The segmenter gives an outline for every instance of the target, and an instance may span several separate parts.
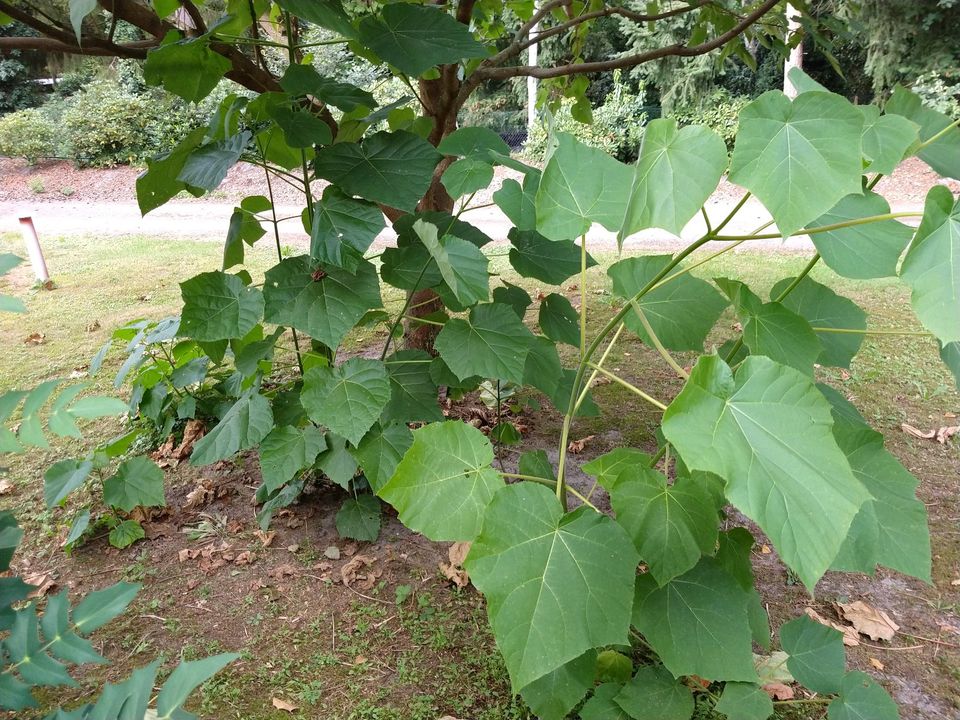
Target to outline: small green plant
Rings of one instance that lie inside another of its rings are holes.
[[[74,195],[76,191],[72,186],[64,186],[59,189],[60,194],[66,197],[70,197]]]
[[[34,177],[29,180],[28,185],[31,191],[35,194],[41,194],[45,192],[45,185],[43,179],[39,177]]]

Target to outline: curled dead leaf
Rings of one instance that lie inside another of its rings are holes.
[[[0,480],[0,495],[5,495],[11,493],[14,489],[14,485],[8,479]]]
[[[568,451],[572,454],[578,454],[582,452],[587,444],[596,436],[590,435],[583,438],[571,441],[568,446]]]
[[[47,573],[38,573],[24,577],[24,582],[28,585],[34,586],[34,589],[26,596],[29,598],[40,598],[44,597],[53,589],[58,585],[51,574]]]
[[[276,536],[276,531],[273,530],[265,532],[258,528],[254,533],[255,535],[260,541],[263,547],[269,547],[272,543]]]
[[[27,345],[42,345],[45,341],[45,334],[38,332],[33,332],[24,339],[23,343]]]
[[[795,696],[795,692],[790,686],[779,682],[774,682],[763,685],[763,689],[773,700],[792,700]]]
[[[291,564],[287,563],[278,566],[272,569],[268,573],[269,576],[275,579],[281,579],[285,577],[298,577],[300,573],[298,567]]]
[[[450,547],[448,551],[448,557],[451,564],[461,568],[471,548],[471,542],[455,542]]]
[[[340,571],[343,584],[347,586],[356,585],[358,589],[371,589],[376,582],[377,577],[382,574],[382,570],[367,570],[377,559],[360,554],[355,556],[341,567]]]
[[[857,632],[853,627],[841,625],[841,624],[829,621],[823,617],[812,608],[807,607],[804,612],[809,617],[819,623],[837,630],[843,634],[843,645],[852,647],[860,645]]]
[[[932,430],[928,431],[922,431],[915,427],[904,422],[901,426],[902,431],[909,435],[910,435],[919,439],[933,439],[936,435],[936,431]]]
[[[234,564],[239,565],[248,565],[253,563],[255,559],[253,555],[250,551],[243,551],[236,556],[234,560]]]
[[[291,713],[296,711],[300,708],[294,704],[277,697],[272,697],[272,704],[274,708]]]
[[[470,582],[468,574],[462,567],[471,546],[471,542],[456,542],[451,545],[448,551],[449,564],[441,562],[438,566],[440,570],[447,579],[451,581],[459,588],[464,588],[468,586]]]
[[[851,603],[839,603],[840,610],[844,618],[852,623],[856,631],[874,640],[891,640],[900,627],[883,611],[873,607],[862,601],[855,601]]]
[[[943,444],[948,440],[956,435],[960,430],[960,426],[946,426],[938,429],[936,435],[936,439],[938,443]]]
[[[880,661],[876,658],[870,657],[869,661],[872,667],[873,667],[879,671],[883,671],[885,669],[885,665]]]
[[[202,438],[206,432],[206,428],[203,422],[194,419],[188,421],[184,428],[183,438],[180,444],[172,453],[173,457],[177,460],[183,460],[191,454],[194,444]]]

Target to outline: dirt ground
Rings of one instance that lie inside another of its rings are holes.
[[[172,464],[167,470],[167,509],[144,520],[149,539],[125,550],[112,549],[101,534],[68,556],[59,549],[68,513],[43,510],[41,473],[49,463],[71,451],[68,446],[13,466],[14,489],[0,496],[0,506],[15,509],[29,533],[15,564],[19,572],[80,595],[119,580],[142,582],[145,588],[127,614],[94,635],[112,665],[83,671],[81,688],[45,694],[43,700],[85,698],[102,681],[119,679],[158,655],[170,662],[230,650],[242,652],[241,659],[200,692],[191,709],[207,719],[328,718],[335,720],[433,720],[446,714],[465,720],[524,719],[528,714],[514,697],[487,628],[482,600],[472,587],[458,589],[440,571],[449,550],[404,529],[388,509],[380,538],[374,544],[345,541],[338,536],[333,518],[345,494],[321,484],[288,510],[277,514],[268,533],[258,532],[252,495],[261,481],[255,455],[203,468]],[[887,446],[921,482],[918,492],[930,515],[934,557],[933,585],[881,570],[875,578],[853,574],[828,574],[812,599],[783,566],[760,534],[752,558],[773,630],[810,607],[832,621],[841,622],[836,603],[859,599],[887,612],[901,628],[889,643],[861,637],[859,646],[847,648],[849,665],[870,672],[894,695],[906,720],[958,720],[960,707],[960,449],[956,438],[943,444],[913,437],[900,430],[902,422],[924,429],[956,424],[960,398],[927,340],[872,337],[850,371],[821,370],[821,378],[838,386],[887,437]],[[0,164],[0,214],[19,203],[70,202],[78,213],[120,199],[132,203],[135,169],[77,171],[64,164],[31,168],[4,159]],[[593,390],[602,416],[576,421],[574,439],[583,440],[583,450],[571,459],[571,484],[585,493],[593,483],[577,467],[618,446],[653,448],[657,415],[613,384],[600,384]],[[637,339],[625,340],[610,357],[610,367],[669,400],[680,384]],[[907,327],[907,291],[891,283],[848,283],[842,292],[870,310],[878,327]],[[555,463],[560,416],[546,404],[541,411],[526,410],[515,420],[524,427],[522,444],[501,453],[506,470],[512,470],[521,451],[544,448]],[[786,252],[772,261],[767,255],[741,256],[716,272],[738,274],[761,288],[806,259]],[[922,206],[924,188],[937,179],[910,161],[897,172],[895,184],[882,181],[878,187],[892,202]],[[224,205],[261,190],[253,172],[235,169],[216,202]],[[488,429],[495,420],[474,395],[446,410]],[[780,720],[821,720],[825,711],[813,704],[779,712]],[[613,310],[600,269],[590,290]],[[713,199],[720,205],[738,197],[726,184]],[[32,193],[26,183],[33,177],[43,178],[45,193]],[[717,341],[732,328],[733,316],[721,320]],[[168,270],[173,284],[190,272],[182,267]],[[562,288],[575,304],[580,297],[576,287]],[[213,203],[187,201],[200,214]],[[720,720],[705,713],[696,720]],[[609,507],[601,493],[597,506]]]

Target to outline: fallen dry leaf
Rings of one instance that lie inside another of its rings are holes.
[[[86,326],[86,331],[89,333],[94,332],[100,329],[101,327],[99,320],[95,320]]]
[[[172,524],[168,523],[152,522],[148,521],[142,523],[146,538],[152,540],[162,537],[172,537],[176,535],[176,529]]]
[[[357,655],[354,660],[354,664],[357,665],[361,665],[367,662],[367,658],[365,656],[361,655]]]
[[[47,595],[53,589],[58,585],[51,574],[45,573],[38,573],[24,577],[24,582],[28,585],[34,586],[34,589],[26,596],[29,598],[41,598]]]
[[[879,671],[883,671],[885,669],[885,665],[880,661],[876,658],[870,657],[869,661],[872,666]]]
[[[367,589],[372,588],[376,581],[377,572],[364,570],[375,562],[376,558],[369,557],[361,554],[355,556],[341,567],[340,572],[343,585],[350,586],[355,583],[359,589]]]
[[[845,619],[851,622],[857,631],[873,640],[890,640],[900,628],[884,611],[875,608],[862,601],[856,601],[848,604],[839,603],[842,614]]]
[[[178,555],[178,561],[181,563],[194,559],[199,556],[199,550],[194,549],[190,548],[184,548],[179,550]]]
[[[14,490],[14,486],[8,479],[0,480],[0,495],[5,495],[10,493]]]
[[[910,435],[919,439],[933,439],[936,435],[936,431],[932,430],[928,431],[922,431],[917,428],[905,423],[904,422],[901,426],[902,431]]]
[[[254,559],[253,554],[249,551],[243,551],[237,555],[234,559],[234,563],[237,565],[248,565],[253,563]]]
[[[269,547],[272,543],[276,536],[276,531],[273,530],[266,532],[258,528],[254,533],[255,535],[260,541],[263,547]]]
[[[300,573],[298,567],[288,563],[277,566],[268,572],[269,576],[275,579],[281,579],[285,577],[298,577]]]
[[[189,420],[184,427],[183,439],[178,447],[172,451],[173,458],[177,460],[183,460],[191,454],[194,444],[204,436],[206,429],[204,423],[198,420]]]
[[[450,563],[461,568],[471,547],[471,542],[455,542],[450,547],[448,551],[448,556]]]
[[[578,454],[583,451],[587,443],[594,439],[595,435],[590,435],[580,439],[571,441],[568,446],[568,451],[573,454]]]
[[[290,712],[294,712],[300,708],[297,705],[276,697],[272,697],[272,703],[273,707],[279,710]]]
[[[777,682],[769,683],[763,686],[763,690],[773,699],[778,700],[792,700],[795,696],[794,690],[789,686],[783,683]]]
[[[771,549],[768,545],[764,544],[762,544],[760,550],[761,548],[761,554],[771,554]]]
[[[941,444],[945,444],[947,440],[948,440],[960,432],[960,426],[946,426],[938,429],[936,435],[936,440]]]
[[[807,607],[804,612],[809,617],[819,623],[837,630],[843,634],[843,644],[846,646],[859,646],[860,644],[857,632],[853,627],[843,625],[829,621],[824,618],[812,608]]]
[[[45,334],[38,332],[33,332],[24,339],[23,343],[27,345],[42,345],[45,341]]]
[[[952,580],[950,584],[953,586],[960,586],[960,578]]]

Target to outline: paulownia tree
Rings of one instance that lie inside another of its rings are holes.
[[[601,4],[468,2],[453,7],[403,3],[354,8],[317,0],[229,1],[225,18],[211,22],[194,5],[106,3],[106,10],[145,31],[147,44],[117,46],[107,31],[85,43],[83,19],[95,8],[89,0],[72,1],[73,27],[2,0],[0,10],[42,30],[47,48],[145,56],[145,79],[195,102],[228,75],[255,92],[225,97],[206,127],[191,132],[171,153],[151,161],[136,185],[141,208],[147,213],[181,192],[210,192],[241,159],[264,167],[269,195],[244,198],[230,220],[221,268],[183,281],[181,316],[122,327],[90,364],[95,373],[114,343],[126,353],[115,382],[132,379],[133,429],[80,458],[58,461],[45,475],[45,499],[54,508],[98,473],[120,545],[143,536],[130,511],[163,502],[163,473],[148,459],[126,456],[146,431],[165,437],[188,420],[205,420],[209,431],[193,447],[190,463],[202,466],[256,450],[262,475],[260,520],[296,500],[307,483],[325,478],[350,492],[336,518],[341,534],[371,540],[379,530],[381,500],[394,507],[405,526],[437,541],[471,541],[466,567],[481,593],[513,686],[543,720],[558,720],[580,704],[580,718],[692,717],[695,694],[728,717],[765,719],[775,711],[752,650],[771,647],[771,633],[750,566],[754,535],[724,509],[731,505],[752,521],[811,592],[826,571],[874,572],[880,566],[929,581],[931,555],[925,508],[915,495],[917,483],[843,394],[818,381],[818,366],[848,367],[870,332],[918,334],[917,329],[868,328],[866,312],[810,275],[821,263],[850,279],[899,277],[911,288],[913,311],[949,367],[960,378],[960,205],[945,186],[931,188],[923,212],[893,212],[873,187],[906,157],[916,156],[943,175],[960,175],[959,121],[923,106],[915,94],[898,87],[884,109],[856,106],[798,72],[791,76],[799,97],[768,91],[743,108],[732,155],[714,131],[661,118],[647,125],[636,165],[628,166],[561,133],[542,170],[515,160],[499,135],[479,128],[456,128],[457,109],[483,79],[536,75],[570,96],[582,93],[584,73],[714,49],[744,53],[743,37],[765,37],[779,3],[648,3],[644,10]],[[788,673],[828,704],[830,718],[897,718],[895,704],[869,675],[846,671],[841,634],[804,616],[778,629]],[[445,421],[437,403],[439,387],[461,394],[482,386],[491,394],[535,388],[564,416],[554,457],[540,449],[520,453],[515,466],[495,462],[495,447],[517,441],[518,429],[505,420],[485,433],[462,421]],[[644,448],[620,448],[581,466],[597,483],[583,494],[568,485],[568,442],[577,417],[599,413],[589,390],[604,376],[652,407],[662,429]],[[623,238],[653,227],[677,234],[701,213],[705,232],[676,254],[624,258],[606,271],[620,304],[597,332],[588,334],[588,229],[597,223]],[[0,453],[46,444],[46,434],[78,436],[77,420],[115,411],[48,381],[33,390],[0,395],[0,423],[21,417],[16,430],[0,426]],[[559,292],[539,298],[536,333],[525,321],[535,302],[523,288],[498,279],[492,290],[486,235],[460,217],[476,193],[490,184],[497,164],[518,170],[492,197],[511,222],[509,261],[519,275],[554,287],[579,276],[580,308]],[[678,13],[696,13],[696,36],[688,43],[592,64],[577,61],[577,47],[592,19],[614,14],[652,23]],[[776,283],[766,297],[736,278],[701,278],[713,259],[750,241],[807,234],[816,248],[803,270]],[[298,28],[309,22],[406,81],[412,97],[381,109],[368,91],[315,72]],[[623,335],[633,334],[685,382],[676,398],[637,384],[604,366]],[[513,64],[530,41],[567,38],[572,61],[543,69]],[[336,357],[346,335],[359,326],[381,323],[388,329],[378,356]],[[272,228],[279,259],[259,283],[243,267],[245,246],[258,241]],[[276,182],[290,182],[307,197],[302,217],[278,218],[271,190]],[[713,217],[704,205],[725,173],[745,194],[725,217]],[[310,235],[310,253],[284,258],[276,227],[301,220]],[[770,212],[769,222],[741,236],[727,230],[752,194]],[[396,350],[397,330],[404,320],[436,332],[413,339],[412,347]],[[375,257],[367,254],[387,215],[398,242]],[[76,542],[91,522],[90,509],[77,511],[67,539]],[[598,511],[592,500],[598,486],[608,492],[615,517]],[[718,321],[728,307],[741,321],[731,338]],[[405,293],[388,312],[380,291],[385,285]],[[689,370],[673,356],[679,351],[699,354]],[[573,347],[574,367],[563,366],[560,344]],[[330,182],[319,198],[312,192],[317,178]]]
[[[357,55],[375,64],[385,64],[409,85],[416,102],[416,130],[435,148],[457,128],[458,113],[473,92],[485,81],[532,76],[547,82],[548,95],[577,97],[578,117],[589,119],[585,76],[671,57],[693,57],[717,51],[753,62],[746,47],[755,40],[783,47],[784,3],[779,0],[616,3],[564,0],[499,2],[491,0],[379,4],[330,0],[283,0],[274,4],[260,0],[229,0],[225,18],[207,22],[210,13],[201,2],[170,0],[143,3],[136,0],[70,0],[67,8],[43,2],[0,0],[0,18],[4,14],[37,31],[37,37],[0,37],[0,50],[17,48],[59,53],[146,59],[151,52],[160,50],[148,64],[148,79],[191,101],[201,98],[220,77],[226,77],[257,93],[280,93],[290,89],[291,77],[286,88],[264,59],[263,48],[285,42],[296,65],[310,49],[299,41],[304,24],[319,26],[341,37]],[[596,62],[582,62],[579,53],[594,20],[616,16],[651,27],[682,15],[690,16],[691,40]],[[309,96],[304,109],[328,125],[332,142],[355,139],[357,121],[375,109],[366,94],[338,100],[331,90],[314,96],[306,86],[295,88]],[[430,185],[417,191],[416,210],[451,213],[455,201],[441,179],[454,158],[448,156],[436,164]],[[520,63],[532,43],[563,42],[565,60],[547,68]],[[420,317],[439,310],[443,303],[431,289],[414,292],[410,313]],[[436,331],[427,323],[408,327],[407,346],[430,349]],[[414,207],[389,193],[377,202],[391,222]],[[115,39],[116,22],[124,21],[142,32],[143,40],[120,42]],[[110,17],[106,23],[93,21],[89,15],[101,7]],[[460,176],[480,173],[475,164],[458,172]],[[305,126],[306,116],[288,120]],[[349,130],[340,132],[345,119]]]

